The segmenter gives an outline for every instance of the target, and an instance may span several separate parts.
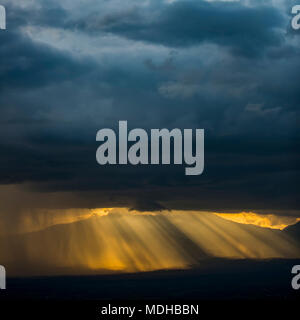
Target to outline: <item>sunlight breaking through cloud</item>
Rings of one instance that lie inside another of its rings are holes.
[[[243,212],[241,213],[214,213],[218,216],[228,220],[243,224],[249,224],[267,228],[283,230],[290,225],[296,224],[300,219],[300,218],[294,217],[273,215],[271,214],[259,214],[252,212]]]
[[[204,265],[207,260],[212,258],[255,259],[280,258],[294,258],[300,256],[299,245],[282,231],[237,223],[223,219],[215,214],[206,212],[184,211],[138,212],[123,208],[107,208],[103,209],[84,210],[84,215],[74,211],[74,217],[69,216],[69,223],[57,224],[36,231],[2,237],[0,244],[0,259],[6,264],[12,275],[69,274],[80,274],[118,272],[131,272],[148,271],[164,269],[181,269]]]

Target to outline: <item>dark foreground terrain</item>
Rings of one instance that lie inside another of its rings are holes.
[[[129,274],[94,275],[88,276],[70,276],[23,278],[7,278],[7,290],[0,290],[0,300],[10,301],[23,300],[42,300],[46,301],[53,300],[82,300],[86,301],[113,300],[196,300],[200,301],[257,300],[296,300],[300,298],[300,290],[293,290],[291,286],[292,275],[291,270],[293,266],[300,264],[300,259],[294,260],[280,259],[259,261],[255,260],[236,260],[213,259],[203,262],[203,265],[186,270],[176,270]]]

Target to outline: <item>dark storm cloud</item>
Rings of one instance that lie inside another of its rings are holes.
[[[137,2],[123,10],[117,4],[110,10],[100,10],[91,17],[91,8],[74,12],[62,8],[58,2],[38,2],[37,9],[15,7],[9,14],[11,28],[0,34],[0,149],[0,184],[26,183],[35,192],[55,192],[63,195],[73,191],[76,196],[62,200],[54,197],[51,206],[76,207],[126,206],[143,210],[166,208],[222,210],[266,209],[299,209],[297,198],[299,171],[299,131],[297,124],[299,117],[299,44],[291,41],[290,35],[283,37],[288,21],[282,20],[285,12],[271,6],[268,0],[263,6],[255,1],[250,8],[240,3],[176,2],[168,5],[160,1],[153,1],[150,6],[139,7]],[[169,166],[137,167],[115,166],[101,167],[96,163],[95,155],[98,145],[95,140],[97,130],[108,127],[116,128],[119,120],[128,120],[129,128],[204,128],[206,132],[205,173],[198,177],[185,177],[183,167]],[[51,37],[50,26],[62,32],[65,49],[59,48]],[[38,38],[36,29],[31,37],[24,31],[24,27],[38,28],[45,32],[44,44]],[[73,49],[74,42],[87,47],[83,54]],[[95,48],[88,48],[89,41],[100,44]],[[83,23],[85,17],[90,17],[89,23]],[[110,40],[110,34],[119,35]],[[45,207],[50,205],[43,197]],[[223,47],[233,49],[228,52]]]
[[[76,80],[77,77],[81,76],[91,70],[91,66],[88,62],[76,61],[73,58],[46,45],[40,44],[34,44],[28,37],[12,32],[1,33],[0,38],[2,44],[0,48],[0,57],[2,68],[0,82],[0,90],[7,90],[8,88],[31,87],[35,88],[59,81],[72,80]]]
[[[57,3],[54,1],[48,0],[32,2],[24,1],[23,6],[18,4],[18,3],[7,0],[1,1],[5,5],[8,25],[7,27],[11,30],[20,27],[36,25],[39,26],[63,26],[66,22],[68,15],[66,11]]]
[[[130,208],[130,211],[136,210],[141,212],[150,211],[161,211],[166,210],[168,209],[161,204],[157,202],[152,201],[148,199],[138,198],[140,199],[137,199],[135,204],[134,207]]]
[[[120,12],[100,17],[96,14],[89,17],[82,24],[83,29],[89,32],[94,32],[99,30],[115,34],[135,40],[139,40],[172,47],[184,47],[198,45],[204,42],[215,43],[219,45],[231,48],[237,53],[248,56],[260,54],[266,47],[279,45],[282,40],[281,36],[275,29],[282,27],[284,21],[278,9],[266,5],[254,7],[248,7],[239,2],[214,2],[210,3],[205,1],[177,1],[170,4],[163,1],[154,2],[153,8],[147,9],[133,9],[126,12]]]

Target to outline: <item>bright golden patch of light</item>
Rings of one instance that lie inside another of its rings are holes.
[[[109,214],[109,213],[113,211],[113,208],[98,208],[96,209],[90,209],[90,214],[93,216],[105,216]]]
[[[295,217],[287,217],[269,214],[265,215],[255,213],[251,212],[243,212],[241,213],[214,213],[218,216],[227,220],[243,224],[248,224],[255,225],[260,227],[267,228],[283,230],[288,226],[297,223],[300,219]]]
[[[5,236],[0,240],[0,260],[14,275],[65,274],[73,273],[87,274],[92,272],[103,273],[115,271],[124,272],[150,271],[163,269],[188,268],[195,265],[200,265],[212,257],[237,259],[250,258],[260,259],[273,258],[299,258],[300,254],[298,245],[282,231],[256,227],[230,221],[213,213],[189,211],[168,211],[143,213],[125,208],[103,208],[97,209],[72,210],[47,212],[54,217],[45,217],[45,211],[39,219],[36,215],[38,231]],[[57,224],[58,220],[63,223]]]
[[[34,210],[25,212],[20,216],[19,220],[15,229],[11,230],[10,234],[16,233],[20,234],[39,231],[56,225],[70,224],[76,222],[88,219],[95,216],[99,217],[108,215],[109,213],[113,212],[114,208],[98,208],[96,209],[73,209],[51,210]]]

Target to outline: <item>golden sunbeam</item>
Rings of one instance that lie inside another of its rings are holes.
[[[249,259],[286,258],[296,258],[300,256],[299,245],[282,231],[232,222],[212,213],[187,211],[170,211],[143,213],[123,208],[103,208],[99,209],[73,211],[73,217],[70,210],[60,219],[61,224],[53,223],[59,221],[56,214],[54,220],[44,219],[44,229],[39,225],[38,231],[22,233],[2,237],[0,244],[0,258],[13,275],[85,274],[94,273],[150,271],[164,269],[181,269],[204,264],[208,259],[215,258]]]
[[[243,224],[250,224],[266,228],[277,229],[281,230],[285,229],[288,225],[296,224],[300,219],[295,217],[288,217],[269,214],[258,214],[251,212],[243,212],[239,213],[214,213],[218,216],[228,220]]]

